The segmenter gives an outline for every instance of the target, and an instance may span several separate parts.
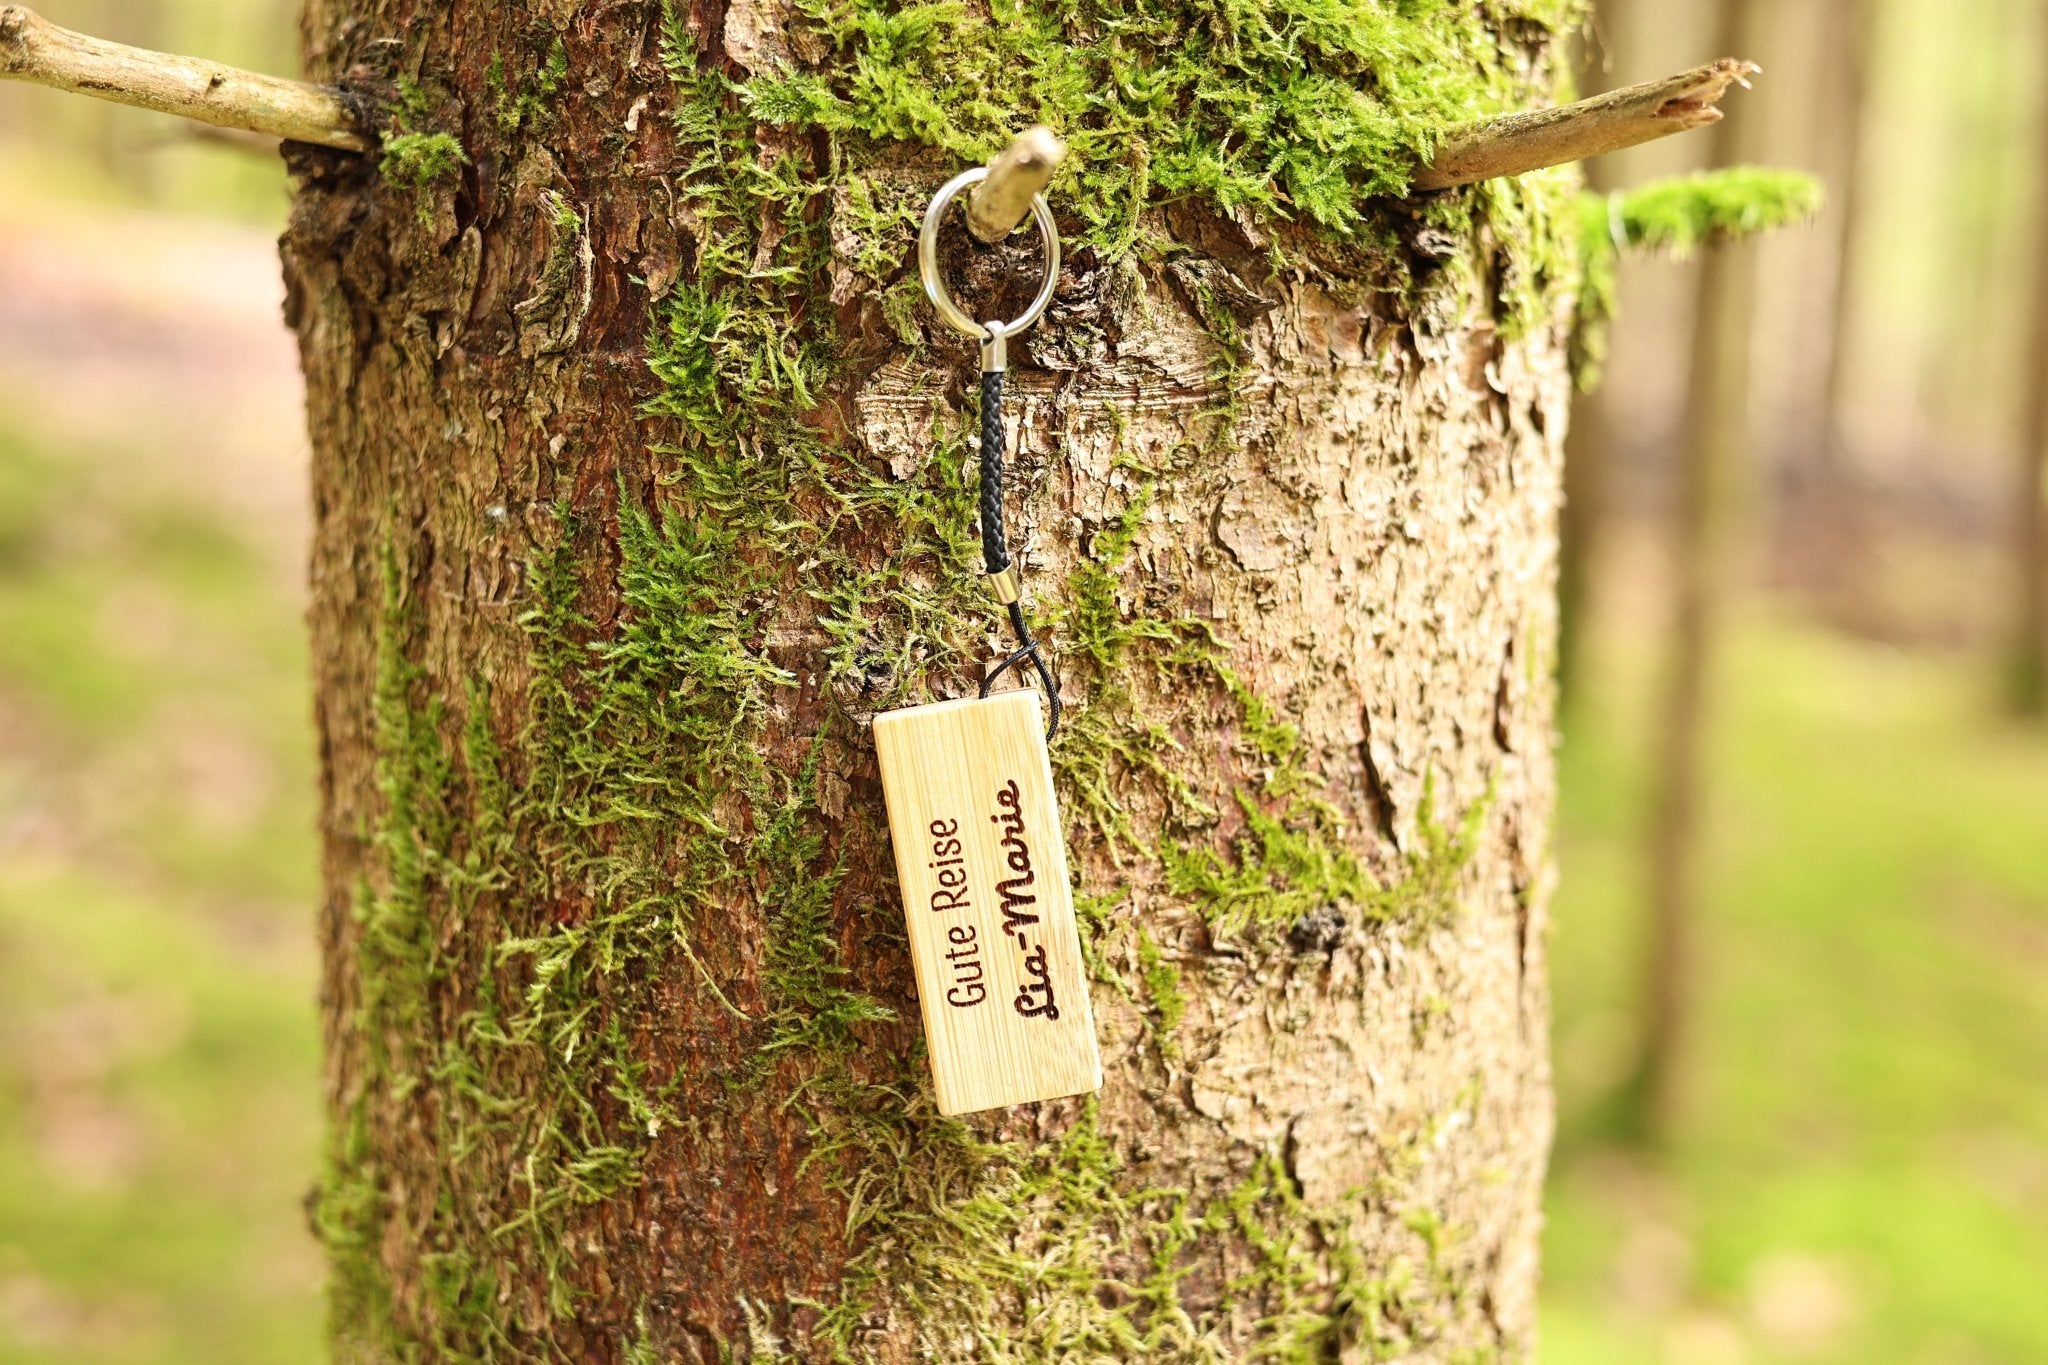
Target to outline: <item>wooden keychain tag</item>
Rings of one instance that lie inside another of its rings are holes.
[[[1093,1092],[1102,1085],[1102,1071],[1070,890],[1064,845],[1038,696],[1021,690],[876,715],[873,726],[939,1110],[948,1115]]]

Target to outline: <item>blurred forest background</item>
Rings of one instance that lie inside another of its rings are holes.
[[[1728,51],[1765,67],[1717,134],[1679,137],[1591,167],[1603,193],[1720,160],[1810,168],[1829,182],[1829,207],[1811,226],[1687,261],[1626,262],[1606,385],[1574,419],[1560,895],[1553,943],[1560,1122],[1546,1251],[1545,1361],[2027,1362],[2048,1360],[2048,734],[2023,639],[2022,507],[2041,507],[2048,425],[2048,4],[2038,0],[1607,0],[1587,42],[1586,91],[1665,74]],[[0,1362],[282,1362],[320,1359],[320,1265],[301,1204],[318,1162],[312,741],[301,625],[306,456],[273,242],[286,207],[278,164],[141,113],[0,85]],[[47,18],[104,36],[292,72],[294,0],[42,0]]]

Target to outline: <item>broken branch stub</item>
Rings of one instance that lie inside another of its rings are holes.
[[[1002,240],[1022,222],[1030,210],[1031,200],[1044,189],[1067,150],[1065,143],[1046,126],[1036,125],[1019,134],[1006,149],[989,162],[987,177],[975,186],[969,197],[967,216],[970,232],[983,243],[992,245]]]

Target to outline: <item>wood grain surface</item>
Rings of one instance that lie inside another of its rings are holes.
[[[937,1099],[941,1112],[950,1115],[1096,1091],[1101,1086],[1101,1066],[1074,916],[1062,832],[1036,693],[1019,691],[980,700],[953,700],[877,716],[874,729]]]

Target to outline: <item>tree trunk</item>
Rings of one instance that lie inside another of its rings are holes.
[[[1858,289],[1866,235],[1868,198],[1861,190],[1871,73],[1876,60],[1881,15],[1873,0],[1832,0],[1826,37],[1830,40],[1832,109],[1830,159],[1836,250],[1828,311],[1829,335],[1817,437],[1807,459],[1820,501],[1837,501],[1850,464],[1848,422],[1853,407],[1854,345],[1862,313]]]
[[[1695,283],[1695,310],[1673,544],[1674,593],[1668,675],[1660,716],[1650,832],[1641,1051],[1631,1089],[1632,1121],[1644,1137],[1661,1144],[1676,1134],[1684,1100],[1684,1072],[1695,950],[1710,679],[1718,652],[1720,607],[1728,588],[1726,571],[1736,491],[1749,441],[1750,358],[1755,286],[1754,247],[1737,239],[1704,252]],[[1746,51],[1753,0],[1722,0],[1717,48]],[[1741,160],[1736,133],[1724,123],[1713,130],[1712,165],[1729,166]]]
[[[1824,314],[1827,330],[1825,363],[1804,449],[1792,452],[1789,497],[1780,514],[1795,526],[1802,557],[1816,576],[1814,590],[1828,611],[1853,619],[1865,612],[1861,599],[1878,576],[1871,562],[1870,533],[1851,427],[1854,412],[1858,333],[1867,312],[1860,287],[1869,229],[1870,195],[1862,187],[1870,111],[1870,81],[1879,53],[1882,8],[1875,0],[1829,0],[1821,50],[1823,100],[1819,154],[1825,167],[1836,251]]]
[[[1555,516],[1567,394],[1569,173],[1370,211],[1351,244],[1193,186],[1126,223],[1114,217],[1175,165],[1161,147],[1077,136],[1078,175],[1054,191],[1076,249],[1049,317],[1014,350],[1012,534],[1071,709],[1054,747],[1108,1076],[1100,1096],[945,1120],[934,1115],[868,722],[878,710],[967,693],[1003,640],[973,565],[973,349],[932,321],[906,268],[917,212],[967,155],[940,121],[984,117],[983,148],[1069,90],[1143,101],[1141,85],[1031,83],[1066,60],[1120,61],[1124,42],[1025,11],[1003,33],[953,11],[878,11],[829,34],[777,4],[456,6],[440,0],[310,0],[306,33],[315,77],[394,90],[408,132],[458,128],[468,161],[445,176],[407,150],[374,167],[306,148],[284,255],[308,381],[316,515],[311,604],[324,775],[324,1002],[334,1146],[314,1216],[333,1260],[333,1331],[340,1360],[1189,1360],[1521,1357],[1531,1344],[1540,1182],[1550,1129],[1543,952],[1552,777]],[[1548,72],[1562,35],[1471,11],[1413,21],[1444,71]],[[1007,317],[1037,284],[1035,247],[972,248],[949,244],[958,292]],[[981,114],[1007,91],[937,69],[980,53],[1016,73],[1017,108]],[[1190,9],[1185,50],[1200,61],[1251,42]],[[1331,59],[1289,37],[1270,78]],[[1193,104],[1158,118],[1162,139],[1205,116]],[[1548,89],[1508,83],[1493,98],[1530,105]]]
[[[1574,404],[1567,454],[1560,531],[1559,615],[1560,626],[1558,680],[1561,701],[1572,711],[1585,685],[1590,618],[1594,609],[1594,576],[1606,531],[1613,513],[1613,483],[1624,445],[1611,398],[1598,388],[1578,395]]]
[[[2011,659],[2013,704],[2021,715],[2038,717],[2048,713],[2048,384],[2042,381],[2048,370],[2048,257],[2041,256],[2040,246],[2048,246],[2048,174],[2035,186],[2035,272],[2030,332],[2023,375],[2023,402],[2015,474],[2016,523],[2014,569],[2018,608]],[[2048,97],[2042,97],[2036,120],[2035,162],[2038,167],[2048,149]],[[2044,48],[2048,48],[2048,21],[2036,16]]]
[[[1570,707],[1584,675],[1588,619],[1593,607],[1593,576],[1612,509],[1610,503],[1622,437],[1604,383],[1576,396],[1567,443],[1564,479],[1564,501],[1560,517],[1558,682],[1561,702]],[[1624,0],[1600,0],[1596,8],[1598,52],[1590,53],[1611,68],[1614,54],[1625,49],[1630,37],[1630,11]],[[1586,166],[1587,188],[1608,195],[1617,190],[1612,161],[1594,161]],[[1608,85],[1622,84],[1609,71],[1602,73],[1595,61],[1585,61],[1584,77]]]

